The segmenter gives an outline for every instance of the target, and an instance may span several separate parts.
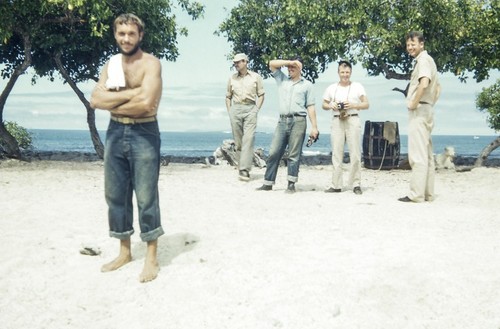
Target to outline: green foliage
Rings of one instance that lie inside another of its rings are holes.
[[[370,75],[384,75],[388,78],[406,79],[413,63],[405,48],[405,35],[412,30],[422,30],[426,37],[426,48],[433,56],[440,72],[452,72],[464,81],[471,72],[477,81],[485,80],[491,70],[500,68],[500,60],[498,55],[500,31],[499,0],[391,0],[385,1],[373,0],[241,0],[240,4],[231,10],[229,17],[220,25],[217,33],[226,37],[233,45],[234,52],[246,52],[250,57],[252,68],[268,74],[267,63],[271,58],[286,58],[299,53],[305,60],[305,76],[312,80],[325,70],[327,65],[339,59],[349,59],[354,62],[361,62]]]
[[[172,11],[172,5],[176,3],[194,19],[201,17],[205,8],[196,1],[186,0],[48,0],[0,0],[0,16],[2,20],[0,27],[0,76],[9,80],[0,96],[0,121],[3,121],[3,112],[7,98],[20,75],[25,73],[28,67],[34,69],[32,84],[40,77],[47,77],[51,82],[59,71],[87,108],[87,120],[98,155],[103,153],[102,146],[95,125],[95,116],[83,94],[77,87],[77,83],[89,80],[97,80],[102,66],[110,56],[118,51],[113,34],[113,21],[119,15],[125,13],[133,13],[142,18],[146,26],[142,49],[162,59],[174,60],[178,57],[177,34],[187,34],[185,29],[177,27],[176,18]],[[3,137],[8,153],[19,156],[18,146],[3,128],[0,133]]]
[[[490,128],[494,129],[496,132],[500,131],[500,79],[495,84],[487,88],[483,88],[480,94],[476,98],[476,105],[479,111],[485,111],[489,114],[487,120]]]
[[[64,67],[74,82],[82,82],[90,79],[97,80],[100,69],[110,55],[118,51],[113,34],[113,21],[120,14],[127,12],[134,13],[144,20],[146,27],[145,36],[142,47],[145,51],[155,54],[157,57],[172,61],[178,57],[177,35],[183,31],[177,26],[175,17],[172,13],[172,7],[175,1],[169,0],[106,0],[12,0],[8,1],[0,1],[0,15],[2,22],[0,29],[0,57],[4,65],[1,73],[3,78],[8,78],[26,57],[26,39],[31,44],[32,67],[35,72],[32,81],[36,82],[37,77],[47,77],[52,81],[58,69],[53,58],[59,56]],[[179,6],[195,19],[203,15],[204,7],[196,1],[184,0],[177,0]]]
[[[339,16],[340,10],[333,5],[334,1],[328,0],[307,1],[303,0],[286,1],[262,0],[242,0],[240,5],[231,10],[230,17],[220,25],[218,34],[226,36],[229,42],[233,43],[234,52],[244,52],[249,55],[251,68],[265,75],[269,74],[267,65],[268,61],[275,58],[281,58],[286,59],[298,55],[303,58],[305,76],[313,80],[318,77],[318,73],[323,71],[331,61],[345,53],[345,45],[340,41],[346,39],[341,33],[337,33],[343,23]],[[332,11],[332,15],[326,15],[327,11]]]
[[[19,125],[15,122],[5,121],[4,125],[6,129],[16,140],[20,148],[25,149],[31,149],[33,146],[32,134],[25,128]],[[2,144],[2,141],[0,136],[0,144]]]

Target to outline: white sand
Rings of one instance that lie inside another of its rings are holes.
[[[463,328],[500,329],[500,168],[479,168],[468,172],[440,171],[436,177],[437,198],[433,203],[411,204],[396,201],[407,192],[410,171],[362,171],[363,196],[354,195],[350,190],[339,194],[324,194],[331,175],[330,167],[301,167],[297,194],[285,194],[286,170],[280,167],[275,191],[255,191],[261,184],[264,170],[254,169],[252,182],[237,181],[237,172],[232,167],[172,164],[162,168],[160,182],[161,207],[166,234],[159,239],[160,275],[152,282],[144,284],[137,280],[143,264],[145,247],[137,231],[133,238],[134,261],[115,272],[100,273],[101,265],[114,258],[118,251],[118,241],[108,237],[105,201],[103,195],[103,169],[100,163],[43,162],[23,163],[5,161],[0,163],[0,228],[0,327],[5,328],[161,328],[178,329],[355,328]],[[90,245],[100,248],[100,256],[81,256],[79,249]]]

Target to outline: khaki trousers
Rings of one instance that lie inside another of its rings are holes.
[[[230,109],[229,114],[232,130],[233,138],[235,142],[236,152],[236,157],[238,160],[238,166],[239,170],[245,170],[249,172],[252,168],[253,164],[255,134],[257,123],[257,119],[258,109],[256,105],[233,104]]]
[[[421,104],[414,110],[409,112],[408,141],[408,153],[409,163],[412,169],[410,184],[410,190],[408,197],[415,202],[432,201],[434,198],[434,184],[435,168],[433,152],[433,147],[431,134],[434,124],[434,111],[431,104]]]
[[[343,120],[336,117],[333,118],[331,130],[332,160],[333,169],[332,187],[336,189],[342,189],[343,185],[343,175],[342,166],[344,154],[344,148],[346,141],[348,147],[350,162],[350,168],[348,182],[348,186],[353,187],[360,186],[361,176],[361,128],[359,116],[353,116]]]

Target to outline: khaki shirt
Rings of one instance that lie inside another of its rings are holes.
[[[415,61],[416,61],[414,69],[412,72],[410,82],[407,98],[408,100],[412,100],[415,95],[420,78],[427,77],[430,81],[429,86],[425,90],[419,102],[424,102],[429,104],[434,105],[437,100],[437,97],[439,84],[436,65],[432,57],[424,50],[416,57]]]
[[[256,104],[256,98],[264,95],[263,79],[260,75],[252,71],[248,70],[245,76],[241,76],[237,73],[233,74],[229,79],[227,87],[226,98],[232,99],[233,103],[248,104]]]

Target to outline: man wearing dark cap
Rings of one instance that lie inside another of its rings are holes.
[[[255,134],[257,123],[257,117],[264,100],[264,95],[263,80],[261,75],[247,69],[248,57],[243,53],[237,53],[233,59],[233,64],[237,72],[230,76],[227,86],[226,99],[226,106],[231,123],[233,138],[235,142],[239,171],[239,179],[243,181],[250,181],[250,173],[253,163]]]

